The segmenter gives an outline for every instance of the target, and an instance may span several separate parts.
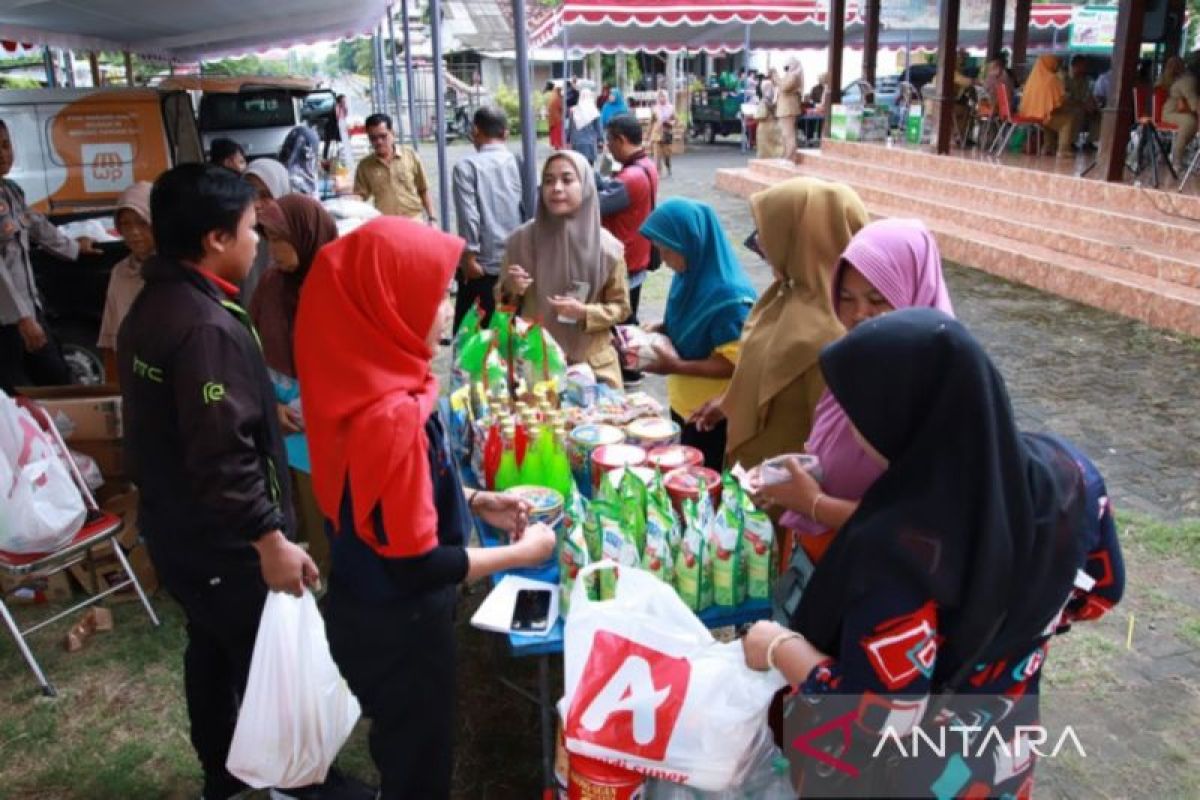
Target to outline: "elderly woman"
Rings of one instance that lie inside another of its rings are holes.
[[[1120,550],[1103,480],[1083,455],[1060,438],[1019,433],[1002,377],[978,343],[955,319],[933,309],[911,307],[870,320],[821,353],[820,369],[865,449],[883,471],[813,573],[787,626],[758,622],[743,641],[747,666],[780,671],[800,696],[785,727],[802,764],[801,797],[1032,797],[1035,759],[1021,749],[1022,728],[1039,722],[1038,691],[1050,638],[1075,622],[1099,617],[1122,597],[1124,577]],[[918,730],[934,739],[969,724],[975,727],[972,747],[928,748],[905,759],[895,749]],[[822,769],[829,763],[818,736],[836,727],[840,769]]]
[[[504,265],[497,288],[498,302],[516,307],[523,317],[541,322],[563,348],[569,363],[588,363],[598,379],[619,389],[623,386],[618,356],[610,338],[613,327],[627,319],[631,310],[623,245],[602,227],[595,178],[590,163],[580,153],[562,151],[548,158],[542,170],[541,197],[535,217],[517,229],[507,240]]]
[[[103,354],[108,381],[119,381],[116,360],[116,348],[117,332],[134,301],[144,286],[141,266],[156,250],[149,203],[152,183],[140,181],[127,188],[118,199],[115,217],[116,228],[129,250],[129,255],[116,264],[111,270],[97,344]]]
[[[752,467],[771,457],[800,450],[811,432],[814,409],[825,387],[816,361],[821,348],[845,334],[831,303],[833,268],[852,238],[870,219],[861,199],[845,185],[808,177],[791,179],[753,196],[750,201],[757,228],[758,248],[772,269],[775,278],[751,311],[741,343],[739,359],[728,389],[696,413],[695,422],[701,430],[714,428],[722,418],[727,419],[727,463]]]

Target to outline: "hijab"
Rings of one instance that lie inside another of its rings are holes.
[[[320,248],[337,238],[338,233],[335,221],[320,203],[308,195],[290,194],[267,206],[259,217],[259,223],[269,235],[286,240],[298,254],[298,267],[289,273],[272,265],[262,277],[251,300],[249,311],[260,335],[265,360],[271,369],[291,377],[296,375],[293,350],[294,330],[302,285]]]
[[[135,213],[148,225],[152,225],[150,205],[150,197],[152,189],[152,183],[145,181],[138,181],[127,187],[119,196],[114,213],[114,218],[122,210],[127,209]],[[136,274],[140,271],[141,262],[131,251],[126,259]]]
[[[546,160],[541,176],[556,159],[566,159],[572,164],[580,180],[583,192],[582,204],[573,216],[557,217],[549,212],[544,203],[538,202],[535,217],[515,230],[506,243],[505,256],[508,263],[521,265],[534,280],[522,301],[523,310],[532,299],[535,303],[533,313],[561,346],[572,364],[584,361],[591,335],[584,333],[579,325],[559,323],[548,298],[569,293],[576,282],[586,282],[589,287],[587,303],[596,302],[623,255],[622,243],[601,227],[600,208],[593,170],[585,157],[574,151],[559,151]]]
[[[612,118],[624,114],[629,114],[630,110],[626,102],[620,89],[612,88],[608,100],[604,105],[600,113],[601,127],[605,127]],[[578,105],[575,111],[578,112]]]
[[[673,276],[666,307],[663,331],[671,340],[681,357],[689,361],[708,358],[717,347],[740,338],[743,325],[756,298],[756,293],[740,264],[714,210],[708,204],[681,198],[671,198],[659,205],[650,215],[640,229],[642,235],[683,255],[687,270]]]
[[[654,108],[654,112],[659,122],[673,122],[675,117],[675,109],[666,90],[659,90],[656,99],[656,103]]]
[[[116,205],[115,214],[124,209],[132,210],[148,225],[152,224],[150,205],[150,197],[153,185],[147,181],[138,181],[127,187],[119,197]]]
[[[938,605],[939,645],[934,685],[946,682],[967,660],[984,661],[1015,654],[1040,636],[1066,601],[1083,558],[1084,493],[1080,472],[1064,453],[1019,435],[1003,379],[978,343],[959,322],[935,309],[903,309],[868,321],[822,352],[820,364],[829,388],[861,435],[890,463],[823,557],[805,590],[791,624],[821,650],[834,655],[840,651],[845,614],[875,586],[906,582]]]
[[[888,219],[870,223],[858,232],[847,247],[835,271],[831,297],[836,307],[842,278],[847,266],[853,266],[879,291],[893,308],[930,307],[953,317],[953,307],[943,278],[940,254],[934,236],[920,220]],[[835,497],[858,500],[883,472],[883,466],[863,449],[844,410],[827,388],[817,403],[812,431],[805,446],[806,452],[818,456],[823,468],[822,489]],[[788,514],[782,525],[815,534],[826,528],[799,514]]]
[[[1064,103],[1064,85],[1058,75],[1059,61],[1056,56],[1045,54],[1039,57],[1025,84],[1019,109],[1019,114],[1041,120],[1046,119]]]
[[[846,185],[806,177],[790,179],[751,197],[751,207],[757,226],[760,247],[768,262],[783,276],[768,287],[749,314],[737,366],[723,405],[728,420],[727,447],[730,452],[759,434],[772,399],[814,366],[821,348],[845,333],[831,305],[831,277],[834,265],[854,234],[870,220],[861,199]],[[802,442],[776,442],[775,453],[796,449]]]
[[[584,88],[579,93],[579,100],[573,107],[571,111],[576,130],[581,130],[600,117],[601,113],[596,105],[594,91],[589,88]]]
[[[292,191],[288,170],[283,164],[273,158],[260,158],[251,162],[243,174],[243,177],[252,175],[260,179],[270,192],[272,199],[278,200]]]
[[[426,341],[464,247],[463,240],[407,219],[381,215],[320,250],[314,262],[301,298],[296,333],[296,357],[313,470],[312,477],[317,503],[326,519],[338,519],[344,491],[350,490],[355,532],[384,557],[411,557],[425,553],[437,546],[437,513],[434,506],[425,425],[437,406],[438,382],[430,366],[433,355]],[[372,517],[377,506],[388,538],[375,531]]]

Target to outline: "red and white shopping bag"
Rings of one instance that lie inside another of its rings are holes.
[[[643,570],[622,566],[619,570],[614,600],[589,601],[586,592],[588,576],[600,569],[617,568],[607,560],[584,568],[577,577],[565,630],[564,665],[565,693],[560,706],[567,751],[705,790],[722,790],[739,776],[739,766],[754,745],[773,695],[786,683],[778,672],[756,672],[746,667],[741,642],[719,643],[678,597],[673,588]]]

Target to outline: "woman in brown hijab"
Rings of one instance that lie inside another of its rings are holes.
[[[269,242],[272,265],[263,275],[250,303],[249,313],[259,333],[265,360],[276,384],[281,426],[286,434],[302,430],[299,415],[285,395],[299,392],[295,387],[296,371],[293,352],[294,326],[302,284],[320,248],[337,238],[336,222],[318,201],[306,195],[290,194],[266,205],[258,218]],[[292,393],[286,388],[290,381]]]
[[[748,469],[775,455],[801,451],[811,429],[814,408],[825,386],[816,360],[822,347],[845,334],[832,306],[831,278],[839,257],[857,231],[870,221],[864,205],[850,187],[813,178],[794,178],[751,197],[760,253],[771,266],[775,279],[755,305],[743,329],[740,358],[727,391],[695,415],[697,427],[713,426],[723,417],[727,419],[727,464],[740,463]]]
[[[569,364],[588,363],[597,379],[617,388],[622,388],[619,360],[611,341],[611,329],[629,316],[630,308],[627,274],[621,242],[602,228],[594,173],[586,158],[573,151],[560,151],[548,159],[542,170],[541,197],[535,218],[515,230],[506,243],[505,262],[496,293],[502,305],[515,306],[523,318],[541,322],[563,349]]]

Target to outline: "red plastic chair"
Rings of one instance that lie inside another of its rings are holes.
[[[17,554],[0,550],[0,570],[16,578],[37,578],[63,571],[76,564],[87,561],[97,593],[80,603],[23,629],[15,622],[3,595],[0,591],[0,616],[14,638],[23,657],[35,676],[44,695],[55,696],[57,692],[43,673],[26,640],[27,636],[82,609],[101,602],[109,596],[130,587],[135,590],[153,625],[159,626],[159,620],[120,545],[112,541],[123,528],[121,517],[100,510],[48,414],[37,404],[24,398],[17,398],[18,404],[29,412],[52,439],[57,453],[67,467],[85,502],[87,515],[84,525],[69,544],[52,553],[32,554]],[[92,560],[92,549],[108,541],[127,578],[101,592]]]
[[[995,157],[999,157],[1005,150],[1016,131],[1020,129],[1030,130],[1037,138],[1038,153],[1041,152],[1043,141],[1043,120],[1033,117],[1013,113],[1011,109],[1011,99],[1006,84],[1001,83],[997,84],[997,109],[1000,119],[1000,128],[997,133],[991,154]]]

